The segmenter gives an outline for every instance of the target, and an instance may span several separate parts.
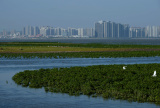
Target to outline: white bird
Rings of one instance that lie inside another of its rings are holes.
[[[151,76],[156,77],[157,75],[156,74],[156,70],[155,70],[153,75]]]
[[[127,66],[123,66],[123,70],[125,70]]]

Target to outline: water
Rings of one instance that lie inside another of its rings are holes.
[[[122,100],[105,100],[101,97],[94,98],[83,95],[79,96],[69,96],[68,94],[54,93],[45,93],[45,89],[32,89],[27,87],[27,88],[16,85],[11,79],[14,74],[21,71],[27,70],[31,70],[43,68],[67,67],[76,66],[81,66],[98,65],[119,64],[133,64],[138,63],[136,64],[147,63],[159,63],[160,61],[160,57],[135,57],[131,58],[92,58],[77,58],[55,59],[41,59],[37,58],[29,59],[11,59],[1,58],[0,61],[0,108],[22,108],[22,107],[26,108],[30,107],[31,108],[40,107],[38,108],[43,108],[47,107],[48,108],[52,107],[57,108],[98,108],[96,107],[105,108],[103,107],[112,108],[118,108],[116,107],[123,108],[156,108],[160,107],[154,104],[148,103],[144,103],[130,102]]]
[[[160,45],[160,38],[151,38],[153,39],[149,38],[139,39],[140,38],[136,39],[121,38],[119,39],[107,39],[103,38],[105,39],[101,38],[103,39],[93,38],[85,38],[87,39],[83,38],[65,38],[67,39],[63,38],[62,39],[60,38],[55,38],[53,39],[1,39],[0,42],[54,42],[69,43],[95,43],[110,44],[132,44],[147,45]]]

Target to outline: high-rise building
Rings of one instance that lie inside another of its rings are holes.
[[[22,32],[22,36],[26,35],[25,34],[25,27],[23,27]]]
[[[73,36],[78,35],[78,29],[74,28],[68,28],[68,36]]]
[[[124,38],[128,38],[129,36],[129,28],[130,28],[128,24],[124,24]]]
[[[72,36],[78,35],[78,30],[76,28],[72,28],[72,35],[70,36],[74,35]]]
[[[160,25],[158,28],[158,37],[160,37]]]
[[[22,31],[22,35],[26,35],[30,36],[34,35],[34,27],[30,26],[27,26],[23,28]]]
[[[130,33],[129,33],[131,38],[144,38],[145,36],[145,28],[137,27],[131,27],[130,29]]]
[[[104,38],[104,25],[105,21],[98,21],[100,22],[96,22],[95,25],[95,37],[100,38]]]
[[[41,27],[40,30],[40,34],[44,36],[46,36],[50,35],[50,33],[49,35],[50,31],[49,27]]]
[[[25,35],[29,35],[29,26],[27,26],[23,29],[25,29]]]
[[[123,24],[118,23],[117,26],[118,27],[117,30],[117,34],[118,36],[116,37],[120,38],[124,36],[124,28]]]
[[[72,28],[68,28],[68,36],[72,36]]]
[[[130,28],[128,24],[123,24],[112,22],[98,21],[100,22],[95,23],[95,36],[99,38],[125,38],[127,37],[128,39],[129,35],[129,28]]]
[[[64,29],[62,29],[61,34],[63,36],[67,36],[68,32],[68,30]]]
[[[31,26],[29,26],[29,35],[32,36],[34,35],[34,28]]]
[[[116,37],[116,25],[113,21],[111,24],[111,31],[112,29],[111,35],[112,33],[111,37],[114,38]]]
[[[61,34],[61,28],[55,28],[55,35],[60,36]]]
[[[78,36],[83,37],[83,28],[78,28]]]
[[[111,37],[112,37],[112,25],[110,21],[106,22],[104,22],[104,38]]]
[[[40,34],[40,30],[39,27],[33,27],[34,30],[33,35],[35,36],[39,34]]]
[[[158,37],[159,35],[159,27],[157,26],[147,26],[146,29],[146,36],[149,37]]]
[[[94,35],[95,30],[92,28],[85,28],[87,29],[83,29],[83,36],[93,37]]]
[[[50,35],[53,36],[55,35],[55,29],[52,27],[50,27]]]

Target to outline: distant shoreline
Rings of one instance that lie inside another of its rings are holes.
[[[15,57],[19,56],[25,56],[29,57],[36,56],[40,56],[47,57],[45,56],[52,57],[81,57],[79,58],[88,57],[143,57],[156,56],[160,56],[160,45],[127,45],[121,44],[123,45],[115,44],[96,44],[98,43],[93,44],[89,44],[63,43],[39,42],[8,42],[10,43],[5,42],[0,44],[0,57],[15,56]]]
[[[160,45],[160,38],[125,38],[113,39],[109,38],[111,39],[105,38],[53,38],[51,39],[0,39],[0,43],[3,42],[53,42],[68,43],[100,43],[104,44],[102,43],[107,44],[132,44],[147,45]]]

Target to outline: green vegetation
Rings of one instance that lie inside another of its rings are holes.
[[[160,88],[160,68],[160,64],[137,64],[133,65],[127,65],[126,71],[122,69],[123,65],[103,65],[95,66],[81,67],[59,68],[48,69],[32,70],[27,70],[23,72],[20,72],[14,75],[12,78],[16,83],[25,87],[37,88],[41,88],[44,87],[46,92],[56,92],[67,93],[71,95],[78,95],[82,94],[91,96],[95,97],[97,96],[101,96],[104,98],[122,99],[131,101],[146,102],[151,102],[158,103],[159,105],[160,99],[160,92],[159,94]],[[157,70],[157,77],[152,77],[154,70]]]
[[[50,42],[1,42],[0,45],[0,47],[15,46],[22,46],[20,47],[25,46],[26,48],[26,46],[30,47],[29,46],[33,47],[34,46],[56,46],[71,47],[81,47],[96,48],[160,48],[160,45],[127,45],[123,44],[125,45],[121,44],[107,44],[91,43],[84,44],[84,43],[79,44],[75,43],[66,43]]]
[[[36,58],[34,57],[43,58],[96,58],[103,57],[101,58],[106,57],[147,57],[156,56],[160,56],[160,51],[135,51],[117,52],[118,51],[114,52],[115,51],[111,52],[66,52],[60,53],[62,52],[52,53],[2,53],[0,54],[0,58],[4,57],[7,58],[22,58],[20,57],[27,58]]]
[[[124,65],[106,65],[82,67],[60,68],[49,69],[31,70],[33,71],[28,70],[15,74],[12,78],[16,83],[25,87],[40,88],[44,87],[46,92],[58,92],[67,93],[71,95],[78,95],[82,94],[86,95],[90,95],[93,97],[101,96],[104,98],[122,99],[131,101],[160,103],[160,93],[159,95],[160,87],[160,80],[159,76],[160,68],[159,70],[160,64],[137,64],[133,65],[128,65],[126,70],[123,70],[122,67]],[[160,45],[114,45],[102,44],[83,44],[61,43],[44,43],[46,42],[35,43],[29,42],[19,43],[0,43],[0,57],[11,58],[32,58],[36,57],[41,58],[88,58],[111,57],[141,57],[160,56]],[[153,71],[157,69],[157,77],[152,77]]]
[[[142,57],[155,56],[160,56],[160,45],[117,45],[111,44],[113,45],[103,44],[82,44],[64,43],[48,43],[42,42],[38,43],[28,42],[20,43],[16,42],[14,43],[0,43],[0,57],[8,57],[6,58],[15,57],[21,57],[28,58],[37,57],[42,58],[47,57],[54,58],[79,57],[79,58],[84,57],[89,57],[93,58],[98,57],[137,57],[144,56]]]

